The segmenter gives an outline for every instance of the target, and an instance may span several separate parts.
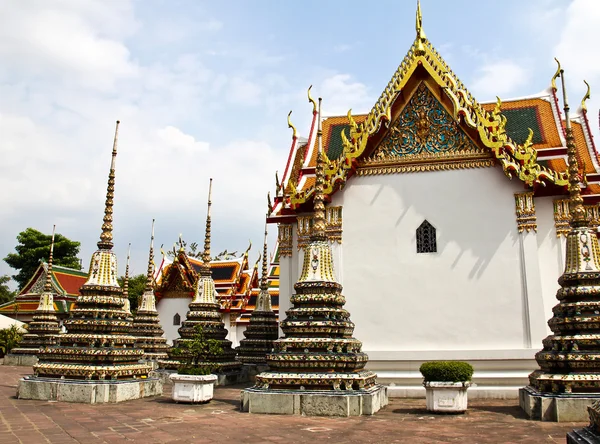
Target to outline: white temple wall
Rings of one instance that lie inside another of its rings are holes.
[[[511,350],[524,348],[525,339],[519,242],[516,222],[514,193],[523,191],[522,182],[508,180],[499,168],[485,168],[421,173],[373,176],[356,176],[349,180],[344,190],[334,195],[332,205],[343,205],[343,241],[342,252],[344,288],[348,309],[356,326],[355,337],[362,341],[365,352],[468,350]],[[437,253],[416,254],[416,230],[425,219],[437,229]],[[532,338],[536,344],[543,338]]]
[[[175,314],[179,314],[182,324],[186,317],[188,310],[188,306],[192,299],[190,298],[162,298],[157,305],[157,309],[161,325],[165,333],[168,345],[172,345],[174,339],[179,338],[178,330],[182,325],[174,325],[173,321]]]
[[[554,207],[553,203],[554,197],[537,197],[535,201],[538,229],[537,237],[540,268],[542,279],[542,287],[544,302],[544,311],[545,319],[548,320],[553,316],[552,309],[558,302],[556,295],[559,286],[557,280],[564,270],[565,252],[565,236],[557,238],[554,219]],[[533,344],[533,348],[537,347],[541,349],[542,343]],[[547,325],[547,334],[551,333],[550,329]]]

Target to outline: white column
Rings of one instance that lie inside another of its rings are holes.
[[[296,267],[294,261],[295,257],[297,262],[298,253],[295,246],[294,236],[294,225],[280,224],[278,237],[280,250],[279,261],[280,272],[279,285],[279,322],[283,321],[286,317],[286,312],[291,306],[290,298],[293,293],[293,286],[295,282],[296,272]],[[284,336],[281,328],[279,331],[280,336]]]

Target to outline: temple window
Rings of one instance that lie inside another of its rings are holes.
[[[173,325],[181,325],[181,318],[179,314],[177,313],[176,313],[173,318]]]
[[[416,229],[417,253],[433,253],[437,252],[436,229],[426,220]]]

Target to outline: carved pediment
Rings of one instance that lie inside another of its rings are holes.
[[[390,173],[489,166],[493,165],[492,153],[488,150],[478,147],[462,129],[424,83],[421,83],[404,108],[390,126],[386,134],[371,156],[359,163],[359,174],[383,174]]]

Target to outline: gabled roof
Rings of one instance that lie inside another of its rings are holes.
[[[491,103],[479,104],[453,72],[423,33],[419,24],[416,39],[380,97],[368,114],[330,117],[323,119],[323,147],[329,158],[326,168],[325,192],[329,195],[344,185],[373,151],[388,131],[390,124],[408,102],[408,98],[419,84],[425,82],[463,130],[479,145],[489,152],[493,161],[501,166],[507,176],[519,178],[527,187],[537,190],[542,185],[553,194],[566,193],[566,145],[563,125],[554,83],[552,87],[536,95]],[[290,153],[285,177],[276,195],[269,221],[274,222],[295,214],[311,197],[314,187],[314,169],[316,157],[316,141],[311,136],[302,151],[296,145]],[[600,192],[600,167],[584,106],[572,118],[581,165],[589,176],[588,195]]]

